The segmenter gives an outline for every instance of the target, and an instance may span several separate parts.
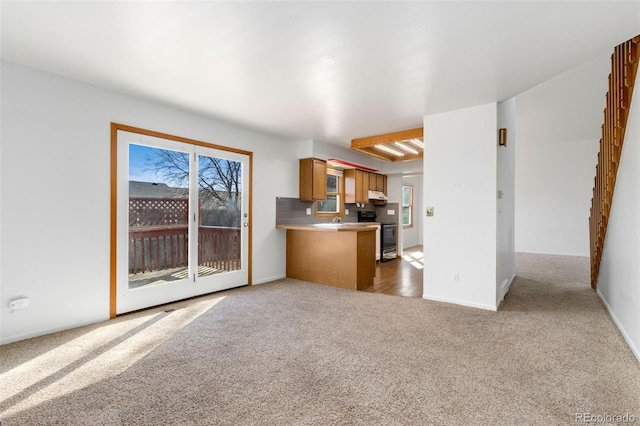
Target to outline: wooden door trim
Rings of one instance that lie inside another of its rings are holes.
[[[248,156],[249,162],[249,178],[247,183],[249,192],[248,207],[248,266],[248,285],[252,285],[252,212],[253,196],[252,192],[253,186],[253,152],[169,134],[111,122],[111,160],[110,217],[110,294],[109,310],[110,318],[115,318],[117,314],[117,276],[116,272],[117,262],[117,181],[117,153],[118,131],[123,131],[195,145]]]

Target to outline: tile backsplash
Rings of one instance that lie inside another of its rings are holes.
[[[276,197],[276,225],[298,225],[314,223],[318,222],[315,217],[313,211],[313,202],[300,201],[299,199],[295,198]],[[306,209],[311,209],[311,215],[307,215]]]
[[[401,223],[401,213],[399,203],[388,203],[384,206],[376,206],[375,210],[377,215],[377,220],[381,222],[390,222]]]
[[[314,215],[314,202],[301,201],[296,198],[276,197],[276,225],[302,225],[326,222],[331,222],[331,218],[319,218]],[[376,211],[377,220],[381,222],[399,222],[400,218],[399,203],[388,203],[384,206],[375,206],[371,203],[367,203],[362,207],[357,207],[356,204],[345,204],[345,209],[349,210],[349,215],[345,214],[342,218],[342,222],[357,222],[357,211]],[[311,209],[311,214],[307,215],[307,209]]]

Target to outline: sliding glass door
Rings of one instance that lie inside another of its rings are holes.
[[[241,153],[183,142],[147,134],[118,130],[117,135],[117,220],[116,313],[121,313],[221,290],[248,284],[249,192],[246,188],[249,181],[249,156]]]
[[[196,189],[194,197],[195,205],[193,209],[197,224],[197,251],[194,255],[197,266],[196,281],[196,294],[202,294],[237,286],[227,284],[230,282],[246,284],[248,278],[247,274],[248,219],[248,191],[243,190],[243,183],[246,179],[245,175],[248,168],[248,159],[239,155],[196,147],[197,174],[192,175],[196,181],[193,185]]]

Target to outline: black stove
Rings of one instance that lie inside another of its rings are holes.
[[[380,232],[380,261],[382,262],[394,259],[397,257],[397,231],[398,227],[396,222],[382,222]],[[376,211],[358,211],[358,222],[377,222]]]
[[[359,211],[357,212],[358,218],[358,222],[376,222],[376,212],[374,211]]]
[[[381,247],[380,254],[380,261],[383,262],[389,260],[395,259],[397,256],[397,230],[398,228],[397,223],[389,222],[383,222],[381,225],[381,232],[380,241]]]

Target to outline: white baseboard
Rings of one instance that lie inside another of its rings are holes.
[[[285,278],[286,278],[286,274],[281,274],[283,275],[278,275],[276,276],[259,279],[252,282],[252,285],[261,284],[278,280]]]
[[[500,288],[500,294],[496,303],[498,307],[500,306],[509,290],[512,283],[516,276],[515,273],[508,279],[505,279],[502,284]]]
[[[607,310],[612,319],[615,324],[633,353],[640,363],[640,352],[639,348],[635,346],[635,344],[630,337],[626,332],[618,319],[602,294],[599,289],[595,289],[597,294]]]
[[[516,248],[515,252],[518,253],[530,254],[551,255],[562,256],[583,257],[589,257],[589,253],[567,253],[549,252],[531,251],[521,250],[517,250]]]
[[[19,341],[54,333],[64,331],[97,323],[107,321],[109,320],[108,314],[107,317],[97,317],[90,320],[53,327],[49,328],[45,328],[34,331],[8,336],[3,336],[0,339],[0,345],[3,345]]]
[[[24,333],[0,337],[0,345],[3,345],[19,341],[54,333],[101,322],[109,320],[109,316],[105,317],[99,317],[77,323],[72,323],[49,328],[45,328]],[[285,274],[264,278],[253,282],[252,285],[261,284],[286,278],[286,274]]]
[[[423,299],[435,301],[442,302],[450,303],[464,306],[482,309],[486,310],[497,311],[497,306],[486,305],[462,300],[446,298],[424,294],[422,295]]]

